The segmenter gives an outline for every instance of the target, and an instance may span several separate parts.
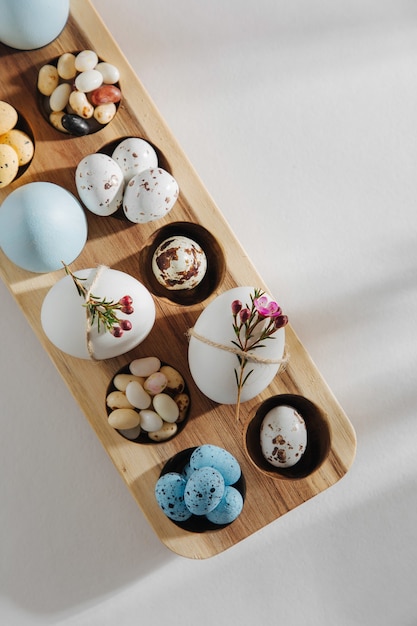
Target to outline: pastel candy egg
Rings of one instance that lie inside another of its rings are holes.
[[[160,430],[163,426],[163,421],[161,417],[154,411],[150,409],[146,409],[139,412],[140,418],[140,422],[141,428],[147,432],[155,432]]]
[[[19,161],[18,156],[16,152],[10,145],[4,144],[0,144],[0,188],[5,187],[13,181],[16,176],[18,172],[19,165]]]
[[[179,408],[175,401],[168,394],[160,393],[154,396],[153,401],[153,405],[156,412],[161,416],[163,420],[170,423],[175,423],[179,416]]]
[[[270,410],[263,419],[260,430],[260,441],[262,453],[265,459],[272,465],[276,467],[284,468],[293,466],[300,460],[304,453],[307,445],[307,432],[305,422],[302,416],[292,407],[284,405],[279,405]]]
[[[220,472],[226,485],[232,485],[237,482],[241,475],[240,465],[233,455],[223,448],[209,444],[205,444],[196,448],[193,452],[190,459],[190,466],[195,470],[205,467],[211,467]]]
[[[110,157],[102,153],[94,153],[87,156],[80,161],[76,169],[75,180],[78,193],[83,203],[91,212],[101,216],[107,216],[115,213],[122,204],[124,183],[123,175],[117,163]]]
[[[174,178],[166,171],[159,167],[148,169],[133,176],[126,187],[124,195],[123,208],[125,214],[128,220],[137,223],[145,223],[159,219],[167,215],[174,205],[179,195],[179,189],[178,184]]]
[[[113,152],[112,157],[119,165],[123,172],[126,184],[137,174],[150,168],[157,167],[158,163],[158,158],[155,150],[148,142],[140,138],[132,137],[124,140],[119,143]]]
[[[214,509],[220,502],[224,494],[225,486],[224,480],[221,474],[216,469],[208,467],[204,467],[194,471],[189,478],[186,484],[184,495],[184,500],[187,507],[194,515],[205,515]]]
[[[0,136],[0,144],[6,144],[12,147],[18,155],[18,162],[19,166],[29,163],[33,156],[34,150],[34,146],[29,136],[23,131],[16,129],[11,129],[11,130]]]
[[[130,381],[127,386],[125,392],[128,400],[132,405],[138,409],[147,409],[151,404],[151,397],[145,390],[141,384],[137,381]]]
[[[130,372],[134,375],[143,377],[147,377],[156,372],[160,369],[161,365],[160,360],[156,357],[144,357],[142,358],[136,359],[130,363],[129,368]]]
[[[226,486],[223,497],[216,508],[206,514],[207,519],[213,523],[219,525],[228,524],[234,521],[240,514],[243,508],[243,498],[240,492],[232,486]]]
[[[146,379],[144,383],[144,389],[153,396],[162,392],[165,388],[167,384],[167,380],[165,375],[160,372],[155,372]]]
[[[0,100],[0,134],[3,134],[12,129],[16,124],[18,120],[18,115],[16,110],[8,103]]]
[[[186,484],[186,480],[179,474],[174,472],[168,472],[160,477],[157,482],[155,488],[155,496],[159,506],[166,516],[175,521],[184,521],[190,518],[192,514],[187,507],[184,500],[184,492]]]

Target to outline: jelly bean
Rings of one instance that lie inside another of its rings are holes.
[[[101,86],[103,79],[102,74],[96,70],[90,69],[80,73],[75,79],[75,86],[78,90],[86,93],[94,90]]]
[[[159,393],[154,396],[153,401],[153,405],[155,410],[165,422],[174,423],[178,419],[179,415],[179,408],[175,401],[167,394],[163,393]]]
[[[77,71],[75,67],[75,55],[71,53],[63,53],[59,58],[57,64],[57,72],[60,77],[65,80],[72,80],[76,75]]]
[[[84,50],[79,52],[75,59],[75,67],[77,71],[82,72],[94,69],[98,62],[98,57],[96,53],[92,50]]]
[[[138,426],[140,422],[140,417],[138,413],[133,409],[127,408],[119,408],[112,411],[108,417],[108,421],[110,425],[114,428],[118,429],[127,429],[134,428]]]
[[[111,409],[124,408],[129,408],[134,409],[133,405],[129,402],[125,394],[121,391],[116,390],[109,393],[106,398],[106,402],[107,406]]]
[[[61,120],[62,125],[69,133],[74,135],[81,136],[89,134],[90,128],[88,122],[79,116],[71,114],[64,114]]]
[[[70,132],[62,126],[62,119],[65,114],[63,111],[52,111],[49,116],[49,120],[53,127],[62,132],[66,133]]]
[[[97,106],[101,104],[112,103],[116,103],[120,101],[121,97],[121,91],[116,86],[112,85],[103,85],[90,93],[90,100],[93,105]]]
[[[54,90],[51,95],[49,99],[49,106],[52,111],[63,111],[67,105],[71,91],[71,85],[67,83],[60,83]]]
[[[94,117],[100,124],[104,125],[109,123],[114,117],[116,113],[116,105],[113,103],[109,103],[103,104],[97,106],[94,111]]]
[[[74,113],[85,119],[88,119],[92,117],[94,113],[94,109],[93,105],[89,102],[85,93],[80,91],[71,91],[69,98],[69,104],[72,109]]]
[[[141,410],[149,408],[152,400],[150,395],[145,391],[143,387],[139,382],[135,381],[131,381],[127,386],[125,391],[128,401],[136,408]]]
[[[185,384],[184,380],[182,376],[176,369],[171,366],[167,365],[163,365],[159,370],[166,376],[167,380],[167,388],[173,393],[180,393],[184,390]]]
[[[156,357],[143,357],[132,361],[129,366],[130,371],[133,375],[142,377],[146,377],[156,372],[160,369],[161,365],[160,360]]]
[[[99,62],[94,68],[102,74],[103,78],[103,84],[114,84],[119,81],[120,75],[118,68],[111,64],[106,62]]]
[[[168,440],[176,434],[178,428],[176,423],[171,423],[165,422],[162,427],[162,428],[157,431],[151,432],[148,433],[148,436],[152,441],[159,442]]]
[[[39,69],[37,87],[40,93],[46,96],[50,96],[55,89],[58,85],[59,81],[59,77],[57,69],[54,65],[46,64]]]
[[[146,379],[144,383],[144,389],[149,392],[152,396],[162,392],[165,389],[167,382],[165,375],[159,372],[155,372]]]
[[[137,381],[143,385],[145,379],[132,373],[133,374],[118,374],[113,378],[113,383],[116,388],[121,391],[125,391],[129,383],[133,380]]]
[[[154,411],[150,409],[144,409],[146,410],[141,410],[139,414],[140,418],[140,424],[142,429],[148,432],[155,432],[160,430],[163,426],[163,421],[161,417]]]

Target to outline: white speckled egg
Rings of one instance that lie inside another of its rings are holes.
[[[221,349],[191,335],[188,350],[188,358],[191,375],[199,389],[208,397],[216,402],[223,404],[235,404],[237,396],[237,387],[235,375],[235,369],[239,367],[238,357],[231,352]],[[209,342],[218,343],[227,347],[233,347],[232,343],[235,339],[231,309],[232,302],[237,299],[245,303],[250,302],[250,296],[254,291],[254,287],[245,286],[233,288],[221,294],[209,303],[200,315],[194,326],[194,330]],[[277,373],[280,363],[250,363],[247,367],[247,371],[253,370],[242,389],[241,398],[242,402],[252,399],[264,390],[271,382]],[[257,349],[256,354],[265,359],[278,360],[283,357],[285,342],[285,328],[280,328],[271,339],[264,342],[264,346]]]
[[[87,156],[80,161],[77,167],[75,175],[75,180],[78,193],[83,203],[91,212],[101,216],[107,216],[116,212],[123,202],[124,180],[123,174],[118,164],[110,157],[101,153],[94,153]]]
[[[123,172],[126,184],[132,179],[134,175],[151,168],[156,168],[158,164],[158,158],[156,152],[151,144],[140,138],[132,137],[124,140],[116,147],[112,154],[112,158],[117,162]]]
[[[168,172],[158,166],[157,168],[151,168],[133,176],[126,187],[124,195],[123,208],[127,219],[136,223],[144,223],[156,220],[161,218],[168,214],[174,205],[179,195],[179,188],[177,182]]]
[[[307,432],[305,422],[297,410],[290,406],[284,405],[279,405],[270,410],[263,419],[260,430],[260,440],[262,453],[265,459],[272,465],[276,467],[283,468],[290,467],[296,464],[301,458],[305,451],[307,443]]]
[[[6,198],[0,208],[0,245],[7,257],[18,266],[29,271],[40,273],[49,272],[62,268],[62,260],[69,265],[76,259],[84,247],[87,237],[87,223],[84,211],[76,198],[69,192],[58,185],[47,182],[32,182],[17,188]]]
[[[161,243],[157,248],[152,259],[152,270],[159,283],[167,289],[172,290],[181,290],[192,289],[198,286],[204,278],[207,268],[207,259],[205,254],[201,247],[196,242],[185,236],[172,236]]]

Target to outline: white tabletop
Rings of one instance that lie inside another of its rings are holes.
[[[417,207],[417,12],[414,4],[403,0],[353,0],[349,2],[260,0],[167,1],[93,0],[100,13],[276,299],[288,313],[290,321],[354,426],[358,437],[357,457],[351,471],[336,485],[219,556],[200,562],[174,556],[156,537],[4,285],[0,283],[2,307],[0,481],[0,623],[5,625],[128,626],[179,623],[189,626],[280,624],[319,626],[413,626],[417,618],[417,417]]]

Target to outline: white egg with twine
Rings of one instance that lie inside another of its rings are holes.
[[[215,298],[200,315],[195,324],[188,332],[189,338],[188,359],[191,374],[198,388],[210,399],[221,404],[237,404],[252,399],[268,387],[280,368],[284,366],[288,359],[285,353],[285,331],[284,327],[288,320],[276,303],[264,292],[249,286],[233,288]],[[253,329],[249,341],[244,341],[244,335],[249,326]],[[243,321],[251,309],[253,317],[246,319],[246,327]],[[264,339],[263,334],[267,333],[272,332]],[[243,344],[239,342],[238,335]]]
[[[154,325],[155,317],[155,304],[150,292],[135,278],[123,272],[101,265],[96,268],[77,270],[72,275],[66,275],[51,288],[44,299],[41,310],[41,325],[48,339],[59,349],[69,355],[83,359],[101,360],[116,357],[133,349],[146,338]],[[97,324],[98,318],[92,319],[88,309],[85,305],[90,296],[111,303],[117,303],[128,294],[132,300],[131,314],[124,313],[122,308],[113,310],[119,321],[128,320],[131,325],[131,329],[123,331],[120,336],[116,336],[106,328],[104,323]],[[77,288],[73,276],[77,279],[82,287],[81,295]]]

